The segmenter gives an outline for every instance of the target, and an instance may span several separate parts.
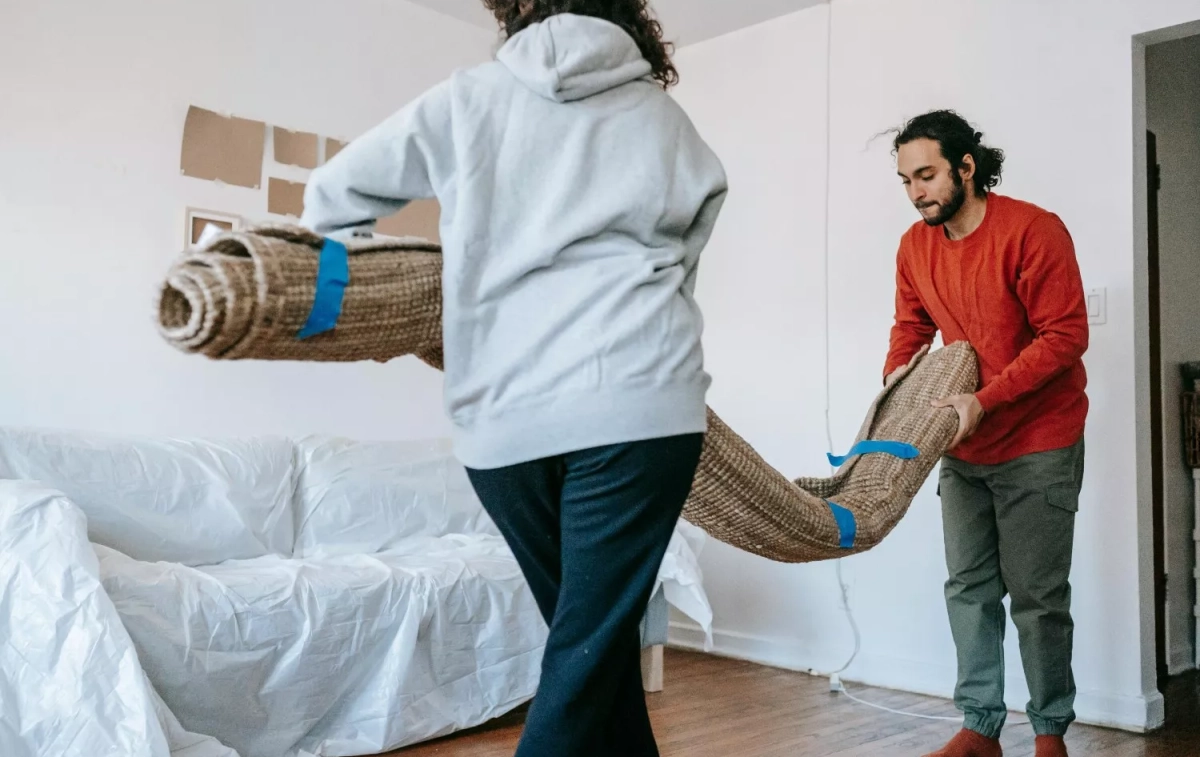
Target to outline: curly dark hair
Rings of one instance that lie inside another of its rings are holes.
[[[941,152],[955,171],[963,167],[965,155],[971,155],[976,165],[976,171],[973,179],[977,196],[982,197],[1001,183],[1004,151],[982,144],[983,135],[953,110],[939,110],[917,116],[898,129],[893,145],[893,154],[898,153],[900,146],[919,139],[929,139],[939,143]]]
[[[654,78],[665,90],[678,83],[679,75],[671,60],[674,47],[672,43],[663,41],[663,30],[650,9],[647,0],[483,0],[484,5],[494,14],[505,36],[511,37],[533,24],[543,21],[555,15],[567,13],[604,19],[619,26],[632,36],[645,58],[651,65]]]

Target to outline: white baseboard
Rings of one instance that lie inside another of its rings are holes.
[[[874,687],[904,691],[947,699],[952,698],[955,674],[953,669],[925,662],[906,660],[863,653],[842,679]],[[1093,691],[1078,691],[1075,710],[1080,723],[1141,733],[1160,727],[1165,719],[1164,697],[1156,691],[1150,696],[1125,696]],[[812,650],[794,642],[714,629],[712,654],[756,663],[778,668],[817,674],[818,657]],[[671,646],[704,652],[704,632],[690,623],[671,622],[669,637]],[[1006,703],[1012,711],[1022,711],[1028,698],[1028,690],[1023,676],[1009,674],[1006,683]]]
[[[771,639],[735,632],[714,629],[712,653],[719,656],[754,662],[772,667],[811,673],[811,656],[799,652],[792,646]],[[704,651],[705,637],[704,630],[694,624],[671,621],[669,629],[669,645],[696,651]]]

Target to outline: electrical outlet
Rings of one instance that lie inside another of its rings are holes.
[[[1088,323],[1094,325],[1098,325],[1105,324],[1107,319],[1107,300],[1105,288],[1094,288],[1087,291],[1086,296]]]

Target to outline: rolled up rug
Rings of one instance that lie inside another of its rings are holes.
[[[897,525],[957,432],[958,418],[954,409],[934,409],[931,401],[978,389],[978,362],[974,351],[967,343],[957,343],[925,355],[876,398],[847,458],[829,458],[841,467],[833,477],[789,480],[770,465],[710,410],[708,434],[693,488],[684,510],[684,518],[718,539],[744,550],[779,562],[806,562],[833,559],[869,550],[879,544]]]
[[[441,247],[419,239],[368,240],[343,246],[298,227],[283,226],[220,234],[201,249],[186,253],[172,266],[159,293],[158,324],[161,336],[180,350],[218,359],[292,360],[338,362],[368,360],[384,361],[411,353],[436,358],[440,366],[441,330]]]
[[[411,354],[441,369],[441,258],[438,245],[414,239],[369,241],[343,246],[296,227],[269,227],[220,235],[200,250],[187,253],[172,267],[159,295],[159,330],[177,349],[214,358],[313,361],[384,361]],[[832,559],[872,549],[894,529],[954,437],[958,421],[953,409],[933,409],[930,401],[978,389],[977,355],[965,342],[922,355],[876,398],[848,456],[829,460],[840,468],[833,477],[790,480],[771,466],[709,409],[708,433],[684,518],[719,540],[774,561],[793,563]]]

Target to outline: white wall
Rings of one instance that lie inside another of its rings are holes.
[[[699,293],[710,324],[706,348],[716,380],[711,404],[788,476],[820,471],[826,442],[822,414],[829,369],[834,447],[848,444],[877,388],[891,319],[895,251],[901,234],[916,218],[895,176],[887,139],[871,137],[926,109],[958,108],[1009,154],[1003,191],[1059,212],[1074,235],[1086,285],[1108,289],[1108,324],[1094,328],[1087,364],[1091,375],[1088,471],[1078,524],[1073,574],[1079,714],[1083,720],[1139,729],[1162,721],[1162,700],[1154,690],[1152,611],[1143,488],[1137,474],[1139,439],[1135,329],[1133,35],[1200,18],[1198,0],[1097,3],[1084,0],[835,0],[832,6],[832,64],[825,65],[826,8],[818,8],[681,51],[680,98],[731,169],[730,209],[703,263]],[[945,577],[939,507],[930,484],[892,536],[874,552],[845,561],[851,603],[863,632],[863,651],[848,675],[873,684],[950,695],[956,666],[940,588]],[[802,669],[838,668],[852,648],[831,565],[776,566],[721,546],[705,553],[706,580],[714,600],[718,645],[727,652]],[[830,224],[823,224],[825,81],[831,70]],[[828,307],[833,349],[827,366],[823,353],[823,234],[830,236]],[[1013,633],[1008,644],[1010,705],[1021,707],[1027,697]],[[696,640],[687,628],[676,629],[681,643]]]
[[[732,188],[711,245],[703,260],[696,292],[704,310],[706,363],[714,378],[709,404],[737,431],[751,440],[770,463],[792,475],[825,474],[822,404],[826,385],[824,370],[824,291],[821,251],[823,243],[825,187],[824,113],[825,85],[822,77],[797,76],[797,72],[818,71],[825,60],[824,8],[682,50],[678,58],[683,82],[675,93],[725,164]],[[780,597],[804,596],[814,599],[832,586],[832,564],[807,571],[782,568],[711,541],[706,550],[705,586],[718,602],[725,632],[808,639],[821,634],[822,624]]]
[[[266,193],[182,177],[179,171],[180,142],[186,109],[192,104],[288,127],[350,138],[360,133],[457,68],[487,60],[497,36],[400,0],[290,0],[158,2],[151,0],[4,2],[0,15],[5,41],[0,47],[0,198],[0,345],[0,424],[55,426],[123,432],[227,435],[328,432],[364,437],[401,438],[445,433],[438,374],[410,358],[383,365],[223,364],[174,352],[153,328],[156,286],[182,245],[185,206],[226,210],[261,219],[266,215]],[[294,173],[281,168],[275,174],[289,179]]]
[[[1170,670],[1173,674],[1195,667],[1195,601],[1194,482],[1182,448],[1180,394],[1184,389],[1179,364],[1200,360],[1200,35],[1149,47],[1146,54],[1148,127],[1157,134],[1162,183],[1159,198],[1161,309],[1162,322],[1164,495],[1169,611],[1167,625]]]

